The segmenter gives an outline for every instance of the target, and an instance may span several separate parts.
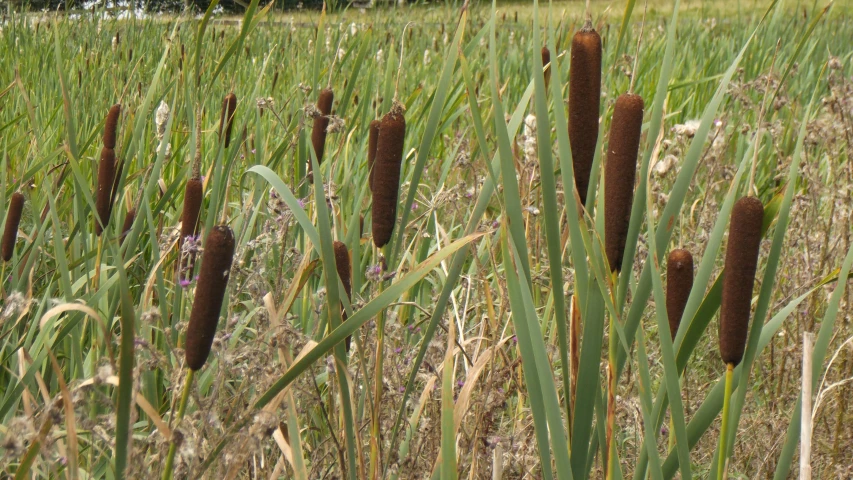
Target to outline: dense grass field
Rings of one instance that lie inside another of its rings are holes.
[[[853,258],[853,29],[849,6],[794,2],[598,2],[576,3],[436,5],[363,10],[275,12],[251,3],[244,16],[115,17],[100,10],[69,15],[4,12],[0,26],[0,224],[4,229],[0,287],[0,466],[2,478],[561,478],[806,478],[853,478],[853,343],[851,277]],[[593,28],[601,37],[600,95],[592,88],[576,98],[600,99],[599,110],[575,108],[572,86],[595,83],[572,37]],[[571,153],[589,144],[589,188],[577,190],[582,155]],[[687,268],[668,261],[674,249],[687,249],[694,262]],[[569,119],[588,118],[583,135],[569,134]],[[756,217],[744,214],[742,196],[762,205]],[[369,135],[373,120],[381,120],[373,154]],[[741,344],[741,358],[731,360],[731,344]],[[642,111],[623,105],[642,97]]]

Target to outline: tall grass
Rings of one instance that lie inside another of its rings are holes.
[[[799,437],[797,340],[803,331],[817,331],[814,353],[816,405],[814,475],[830,475],[852,462],[843,446],[850,438],[845,402],[850,327],[843,320],[852,259],[849,207],[837,197],[853,182],[843,112],[853,103],[848,39],[853,30],[841,13],[772,2],[744,12],[692,10],[698,6],[660,1],[641,25],[632,8],[584,12],[563,5],[420,7],[280,15],[254,0],[237,26],[214,15],[215,1],[202,18],[115,19],[99,8],[81,20],[55,15],[9,13],[0,33],[0,202],[6,211],[0,286],[0,410],[4,474],[17,477],[308,478],[650,478],[789,475]],[[744,196],[764,206],[750,216],[748,236],[738,234]],[[192,259],[202,255],[197,279]]]

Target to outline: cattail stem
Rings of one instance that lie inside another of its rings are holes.
[[[717,480],[722,480],[726,478],[727,456],[727,441],[729,422],[729,414],[733,383],[733,376],[734,364],[728,363],[726,368],[724,401],[722,415],[722,423],[719,442]]]
[[[194,376],[194,371],[191,369],[187,369],[187,374],[185,378],[177,414],[175,425],[179,424],[185,413]],[[170,439],[170,444],[162,479],[165,480],[169,480],[172,478],[174,463],[174,459],[177,448],[177,444],[174,439]]]
[[[617,332],[615,326],[616,318],[611,316],[609,324],[608,341],[608,360],[607,379],[608,383],[607,398],[606,437],[605,436],[607,454],[606,473],[606,479],[611,480],[615,466],[616,459],[615,450],[615,445],[613,441],[613,435],[615,424],[615,411],[616,383],[617,378],[615,370],[617,365]],[[618,276],[618,272],[612,272],[613,280],[612,284],[616,285],[616,280]],[[611,300],[615,302],[615,288],[611,288]]]

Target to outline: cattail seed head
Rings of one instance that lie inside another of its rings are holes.
[[[721,358],[727,364],[738,365],[742,359],[748,335],[752,295],[758,261],[764,212],[764,208],[761,201],[754,197],[743,197],[737,201],[733,207],[725,261],[719,335]]]
[[[117,130],[118,123],[121,111],[121,104],[115,104],[110,109],[106,118],[103,136],[103,146],[109,149],[115,149],[116,146]]]
[[[396,218],[400,175],[404,145],[404,141],[406,125],[402,107],[396,104],[381,120],[375,163],[375,170],[373,188],[372,223],[373,241],[377,248],[383,247],[390,241]]]
[[[368,159],[369,181],[369,187],[372,193],[373,190],[374,176],[374,167],[378,140],[379,136],[380,122],[379,120],[374,120],[369,124],[368,147]]]
[[[611,271],[621,271],[623,255],[627,237],[632,207],[638,155],[644,107],[643,99],[638,95],[630,93],[618,96],[612,118],[605,170],[605,241],[606,253]]]
[[[0,248],[0,253],[4,262],[9,262],[12,258],[17,237],[17,233],[19,227],[25,200],[24,196],[19,192],[15,192],[11,197],[5,223],[4,233],[2,239],[2,248]]]
[[[551,60],[550,52],[547,46],[543,46],[541,50],[541,56],[542,64],[546,69],[544,72],[545,86],[547,91],[550,81],[551,73],[551,69],[549,65]]]
[[[693,258],[689,251],[682,249],[676,249],[669,253],[667,265],[666,307],[668,316],[671,338],[674,339],[678,330],[693,284]]]
[[[113,190],[116,176],[115,153],[113,149],[104,147],[101,152],[101,156],[99,164],[96,197],[96,204],[97,216],[95,228],[96,235],[100,236],[104,228],[108,226],[111,214]]]
[[[221,114],[219,132],[221,138],[224,130],[224,147],[227,149],[230,145],[231,135],[235,111],[236,111],[237,99],[236,95],[232,92],[225,96],[223,100]]]
[[[193,178],[187,181],[185,192],[184,203],[182,215],[181,240],[189,236],[193,236],[197,233],[199,216],[203,198],[203,182],[199,179]]]
[[[599,115],[601,88],[602,43],[599,34],[589,26],[576,33],[573,38],[571,49],[569,95],[569,132],[575,183],[581,201],[585,206],[588,188],[599,131]]]
[[[208,237],[202,255],[200,273],[189,323],[187,329],[185,351],[187,366],[193,370],[200,370],[208,358],[214,338],[229,278],[235,247],[235,240],[233,232],[228,226],[215,226]]]
[[[136,213],[136,209],[132,209],[127,212],[125,217],[121,231],[120,238],[120,244],[122,243],[127,235],[130,231],[133,225],[135,219]]]
[[[351,299],[351,263],[348,250],[345,244],[339,241],[334,241],[334,249],[336,268],[338,274],[344,287],[345,292],[348,299]],[[347,352],[350,350],[351,342],[351,334],[346,339],[345,343]],[[348,318],[346,312],[342,310],[342,318],[344,321]]]
[[[335,241],[333,245],[334,247],[335,260],[337,272],[344,287],[345,293],[349,299],[351,296],[351,264],[348,250],[345,244],[339,241]]]
[[[334,95],[332,89],[323,89],[320,92],[316,107],[321,114],[313,119],[312,139],[312,143],[317,159],[318,164],[322,163],[325,148],[325,144],[329,122],[329,115],[331,114]]]
[[[187,237],[195,237],[198,231],[200,214],[203,198],[203,182],[198,178],[191,178],[187,183],[185,190],[184,204],[182,214],[181,236],[178,243],[182,247]],[[195,254],[191,253],[181,258],[181,278],[187,280],[191,279],[195,263]]]

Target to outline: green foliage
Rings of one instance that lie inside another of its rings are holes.
[[[721,454],[731,475],[757,476],[755,464],[739,456],[748,421],[765,416],[789,432],[761,469],[787,477],[799,437],[799,404],[792,386],[779,406],[760,372],[772,372],[781,333],[817,330],[814,380],[841,375],[826,363],[851,332],[842,317],[853,256],[847,207],[826,192],[853,183],[848,143],[835,115],[853,103],[849,44],[853,28],[830,9],[799,13],[782,1],[713,21],[677,1],[651,5],[641,25],[634,0],[617,13],[589,12],[604,41],[601,126],[588,209],[576,206],[566,107],[570,39],[584,19],[581,12],[562,13],[562,5],[470,5],[463,13],[449,5],[300,13],[296,18],[276,15],[273,4],[253,0],[239,23],[218,18],[209,2],[202,17],[88,20],[10,13],[0,25],[0,209],[17,190],[28,199],[13,258],[0,267],[0,436],[7,440],[0,467],[8,477],[130,478],[161,476],[225,478],[252,467],[258,476],[424,478],[488,477],[503,468],[505,477],[666,479],[716,476]],[[726,234],[734,201],[748,192],[765,202],[765,226],[751,329],[744,360],[733,372],[726,451],[715,452],[724,392],[716,335]],[[204,243],[179,237],[184,187],[197,157],[205,184],[199,239],[221,222],[235,231],[237,249],[212,354],[183,397],[185,331],[196,284],[179,276]],[[604,252],[603,164],[614,98],[632,88],[647,104],[624,270],[612,276]],[[405,106],[406,135],[397,220],[390,245],[380,251],[372,245],[367,160],[367,124],[386,113],[395,98]],[[116,151],[122,163],[112,220],[101,238],[94,235],[94,186],[104,115],[113,103],[123,104]],[[698,260],[694,286],[674,341],[668,334],[662,259],[676,247],[690,248]],[[327,86],[336,92],[324,158],[319,164],[308,136],[318,92]],[[331,245],[342,240],[351,252],[353,297],[342,295]],[[222,97],[232,91],[239,98],[230,147],[217,135]],[[816,453],[815,475],[829,475],[840,454]],[[544,44],[552,51],[549,84],[539,52]],[[800,258],[799,241],[823,245]],[[809,225],[826,223],[826,234],[816,241]],[[137,218],[125,233],[121,221],[132,208]],[[800,323],[805,305],[820,322]],[[813,209],[801,207],[802,198],[815,198]],[[668,415],[673,432],[661,433]]]

